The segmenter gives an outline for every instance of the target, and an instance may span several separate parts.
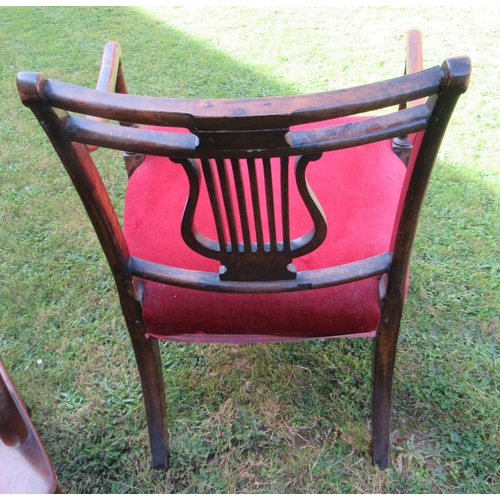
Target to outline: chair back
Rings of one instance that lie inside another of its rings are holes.
[[[23,103],[31,108],[40,121],[79,191],[111,263],[122,267],[122,275],[129,272],[148,279],[194,288],[242,292],[271,292],[328,286],[384,273],[389,269],[395,253],[403,251],[402,260],[406,262],[422,201],[436,155],[447,124],[459,95],[467,89],[471,62],[464,57],[445,60],[444,65],[390,80],[348,89],[302,96],[225,100],[175,99],[140,97],[92,90],[45,78],[38,73],[21,73],[18,77],[18,87]],[[326,238],[327,224],[322,208],[307,182],[305,170],[325,153],[419,132],[419,147],[414,148],[394,230],[395,235],[405,234],[405,242],[398,242],[396,236],[388,253],[355,263],[341,270],[334,268],[296,273],[291,260],[315,250]],[[189,180],[190,190],[181,225],[182,236],[189,248],[222,264],[220,275],[175,269],[140,260],[129,255],[121,230],[95,166],[85,145],[167,157],[182,165]],[[297,190],[311,219],[311,229],[302,234],[291,234],[290,190]],[[216,235],[215,239],[199,232],[194,224],[201,189],[208,191]],[[399,105],[399,110],[383,115],[351,121],[340,118]],[[425,98],[423,103],[410,107],[405,103]],[[102,119],[98,121],[69,113],[81,113]],[[331,119],[342,119],[335,123],[321,124]],[[170,127],[166,132],[157,127]],[[409,223],[410,230],[401,231]]]

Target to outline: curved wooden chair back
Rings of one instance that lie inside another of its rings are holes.
[[[466,89],[469,65],[466,58],[447,59],[441,68],[437,67],[391,80],[350,89],[303,96],[230,100],[198,100],[147,98],[101,92],[42,78],[41,74],[21,73],[18,78],[20,92],[24,102],[49,126],[46,130],[68,169],[91,181],[95,167],[86,149],[76,147],[77,143],[169,157],[182,164],[189,178],[191,190],[181,228],[184,239],[191,248],[201,254],[220,261],[227,270],[220,274],[220,281],[244,281],[263,282],[295,279],[298,287],[304,288],[303,280],[289,269],[292,259],[310,252],[320,245],[326,233],[326,223],[320,207],[307,185],[305,174],[308,164],[324,152],[425,131],[413,175],[426,185],[449,117],[459,96]],[[287,195],[291,157],[296,157],[295,176],[297,186],[314,224],[310,232],[294,240],[290,239]],[[364,121],[302,131],[289,130],[295,125],[318,122],[404,104],[425,97],[429,98],[425,103]],[[202,175],[209,193],[219,241],[211,240],[198,233],[193,224]],[[269,239],[264,241],[255,170],[255,161],[263,162],[265,178],[266,205]],[[92,119],[69,115],[67,111],[95,116],[124,123],[188,128],[190,133],[161,132],[98,122]],[[181,284],[174,270],[164,269],[160,281],[199,288],[213,285],[214,277],[194,274]],[[274,199],[270,162],[275,155],[281,159],[281,197],[278,209]],[[330,286],[340,283],[335,279],[323,279],[324,273],[315,273],[306,286]],[[425,191],[421,188],[416,199],[414,190],[407,190],[403,206],[412,199],[412,210],[421,205]],[[152,278],[147,264],[132,260],[133,274]],[[251,240],[246,198],[252,200],[256,242]],[[228,176],[228,165],[234,179],[239,219],[235,215]],[[241,162],[245,162],[251,179],[249,189],[245,191],[241,177]],[[378,263],[360,277],[387,272]],[[283,241],[277,241],[276,210],[281,211],[280,226]],[[119,230],[112,214],[107,214],[105,224]],[[104,205],[90,190],[85,197],[94,197],[93,203],[101,203],[102,214],[106,213]],[[275,283],[276,291],[290,290],[291,284]],[[270,285],[252,287],[252,292],[271,290]],[[231,291],[247,292],[246,285],[231,287]],[[346,279],[360,279],[357,271]],[[230,288],[221,284],[221,291]]]

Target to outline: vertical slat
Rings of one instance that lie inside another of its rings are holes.
[[[241,172],[240,160],[236,159],[231,160],[231,161],[237,197],[243,241],[245,251],[251,252],[251,240],[247,210],[246,205],[245,192]]]
[[[208,193],[216,227],[217,235],[222,253],[227,251],[226,240],[222,220],[219,199],[215,185],[212,169],[210,164],[210,160],[202,159],[201,162]]]
[[[288,252],[290,249],[290,224],[289,201],[289,163],[290,157],[280,157],[281,167],[281,197],[282,219],[283,241],[283,251]]]
[[[248,168],[250,182],[252,203],[256,235],[257,243],[257,247],[258,251],[264,251],[264,242],[263,235],[262,222],[259,199],[259,191],[255,164],[255,160],[251,158],[246,160]]]
[[[216,159],[216,163],[219,177],[220,186],[222,194],[226,215],[230,237],[232,247],[231,252],[238,252],[238,239],[237,232],[231,193],[231,189],[228,178],[226,169],[225,160],[221,159]]]
[[[277,243],[276,230],[275,217],[274,198],[272,178],[271,163],[269,158],[263,158],[264,174],[266,201],[270,241],[271,251],[277,250]]]

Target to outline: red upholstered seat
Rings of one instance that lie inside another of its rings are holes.
[[[295,292],[250,295],[200,291],[160,284],[145,280],[143,312],[148,336],[174,340],[232,342],[275,341],[348,335],[374,336],[379,320],[379,276],[335,287]],[[324,210],[328,226],[327,238],[317,250],[294,261],[298,271],[334,266],[370,257],[388,251],[396,212],[406,170],[403,164],[391,149],[391,140],[325,153],[320,160],[310,164],[307,171],[307,179]],[[148,156],[131,177],[126,192],[124,220],[124,232],[132,256],[179,268],[218,272],[220,263],[197,254],[186,246],[180,234],[180,223],[188,192],[188,181],[183,168],[164,157]],[[290,202],[295,224],[292,228],[295,237],[307,232],[312,224],[297,193],[292,193]],[[213,222],[203,215],[209,214],[207,195],[202,193],[196,220],[198,229],[209,237],[215,238]],[[363,118],[342,118],[330,122],[339,123]],[[158,127],[148,127],[158,130],[168,130]]]

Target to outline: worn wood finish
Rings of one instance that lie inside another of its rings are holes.
[[[128,94],[123,71],[121,57],[121,49],[118,42],[108,42],[104,47],[100,70],[100,72],[96,86],[96,91],[107,92],[116,92],[122,94]]]
[[[291,157],[280,157],[280,177],[281,199],[278,207],[275,202],[270,158],[260,158],[264,179],[264,185],[259,187],[255,171],[255,159],[225,161],[225,159],[201,160],[201,166],[193,159],[176,160],[182,165],[190,182],[191,187],[181,225],[181,232],[187,245],[195,251],[207,257],[220,261],[224,269],[219,278],[225,281],[268,281],[294,279],[297,274],[289,269],[293,259],[311,252],[323,242],[326,236],[326,219],[320,206],[306,180],[306,169],[309,162],[318,160],[320,155],[297,156],[295,163],[295,179],[298,190],[313,222],[313,226],[309,232],[293,240],[290,236],[289,191],[289,178],[288,169]],[[202,178],[201,171],[207,188],[218,240],[214,241],[199,233],[194,224]],[[267,222],[269,227],[269,238],[265,243],[262,227],[262,218],[259,208],[253,229],[258,236],[255,242],[251,241],[251,229],[246,207],[248,200],[253,199],[254,207],[258,205],[258,191],[265,193]],[[243,183],[241,166],[244,161],[251,180],[248,193]],[[278,241],[277,232],[278,222],[283,234],[282,240]],[[235,182],[235,190],[231,188],[230,175]],[[236,204],[239,209],[239,218],[235,213]],[[238,234],[244,235],[241,243]]]
[[[0,493],[4,494],[11,493],[35,493],[39,494],[52,493],[60,493],[53,468],[47,454],[33,425],[26,409],[6,369],[0,359]]]
[[[201,131],[219,131],[222,136],[232,131],[237,141],[238,137],[234,132],[241,130],[267,130],[266,137],[273,131],[304,123],[316,122],[337,117],[363,113],[403,103],[434,94],[439,90],[441,82],[441,74],[438,66],[415,74],[396,78],[382,82],[352,88],[301,96],[221,100],[191,99],[172,99],[130,96],[119,94],[104,93],[53,80],[47,81],[46,96],[52,106],[72,112],[87,114],[113,120],[150,125],[181,127]]]
[[[46,80],[36,73],[20,73],[18,77],[18,90],[22,100],[43,124],[47,135],[68,173],[81,199],[96,232],[109,264],[117,287],[121,305],[132,342],[138,365],[145,403],[148,422],[154,464],[161,468],[167,465],[167,442],[163,378],[159,372],[160,367],[151,346],[144,336],[146,330],[142,317],[142,309],[137,287],[128,267],[130,254],[117,217],[105,187],[89,152],[84,145],[71,142],[64,132],[63,124],[68,118],[67,112],[50,107],[46,102],[44,92]]]
[[[380,274],[381,319],[374,345],[373,394],[373,452],[375,463],[382,467],[388,465],[392,377],[411,248],[423,199],[438,149],[457,99],[467,88],[470,72],[470,61],[467,57],[447,59],[442,66],[420,71],[421,51],[420,34],[409,32],[406,76],[350,89],[303,96],[230,100],[162,99],[127,95],[116,45],[106,47],[97,90],[87,89],[45,78],[37,73],[21,73],[18,77],[18,90],[24,105],[28,106],[39,120],[73,181],[97,233],[113,273],[138,364],[144,396],[154,467],[168,467],[165,399],[158,343],[145,338],[146,329],[142,315],[142,290],[140,278],[193,289],[231,293],[276,293],[334,286]],[[310,252],[323,241],[327,229],[321,209],[307,183],[305,172],[308,164],[327,151],[348,148],[390,138],[400,138],[418,132],[423,136],[420,148],[408,154],[408,171],[394,227],[390,251],[372,258],[332,268],[296,273],[290,263],[294,257]],[[130,254],[117,218],[96,167],[84,144],[126,151],[127,171],[131,176],[146,154],[168,157],[182,165],[189,180],[190,192],[180,230],[187,245],[204,256],[219,260],[225,272],[217,274],[174,268],[140,260]],[[299,238],[291,240],[288,178],[294,157],[295,161],[295,182],[313,221],[313,230]],[[206,182],[218,240],[211,240],[197,231],[193,223],[201,182]],[[389,107],[401,105],[398,111],[361,121],[326,127],[316,122]],[[188,128],[189,133],[164,132],[110,124],[106,119],[124,123]],[[275,179],[270,174],[270,158],[278,158],[280,173]],[[307,130],[294,131],[289,128],[302,123],[315,123]],[[275,199],[273,182],[277,177],[282,199]],[[75,112],[102,118],[98,121],[70,115]],[[263,186],[256,171],[264,168]],[[243,171],[248,178],[248,187],[242,181]],[[265,200],[261,211],[259,199]],[[101,90],[114,88],[115,93]]]
[[[105,46],[103,52],[98,80],[96,86],[96,90],[102,92],[115,92],[123,94],[128,94],[121,62],[121,48],[117,42],[108,42]],[[87,115],[86,119],[97,121],[110,121],[105,119],[89,115]],[[89,151],[93,152],[98,149],[98,146],[88,144],[87,147]],[[128,126],[134,125],[122,121],[121,125]]]
[[[334,267],[296,273],[296,278],[292,280],[280,279],[273,281],[256,281],[252,282],[240,281],[224,281],[220,274],[200,271],[186,270],[155,263],[134,257],[130,257],[130,270],[134,276],[166,284],[199,290],[246,294],[263,293],[276,293],[323,288],[348,283],[383,274],[389,271],[393,254],[388,252],[367,259]]]
[[[287,146],[276,149],[265,149],[250,147],[246,149],[233,148],[229,145],[217,152],[217,157],[226,158],[244,158],[272,157],[287,155],[316,154],[324,151],[342,149],[425,130],[430,112],[430,102],[417,107],[362,121],[304,131],[294,131],[286,133]],[[189,134],[120,127],[116,125],[93,122],[77,116],[70,116],[65,122],[65,130],[72,141],[96,145],[113,149],[124,150],[128,147],[130,152],[170,157],[184,157],[209,159],[215,157],[214,151],[201,149],[197,135],[198,131]]]

